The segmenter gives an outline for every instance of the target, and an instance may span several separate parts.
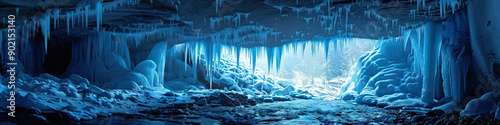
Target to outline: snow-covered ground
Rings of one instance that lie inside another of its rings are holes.
[[[295,98],[309,99],[315,97],[307,91],[295,88],[293,83],[283,80],[276,80],[272,77],[267,76],[259,70],[252,74],[249,69],[242,66],[237,70],[236,63],[222,59],[217,65],[215,74],[213,77],[212,90],[192,77],[186,77],[171,79],[165,82],[165,88],[145,86],[141,85],[133,89],[125,89],[105,88],[104,84],[91,82],[87,79],[75,74],[70,75],[70,77],[62,79],[48,74],[43,74],[37,77],[33,77],[28,74],[21,73],[17,75],[16,102],[18,111],[26,111],[28,115],[43,120],[47,120],[70,119],[78,121],[95,119],[99,117],[107,117],[115,114],[128,114],[134,116],[142,116],[147,114],[139,112],[180,104],[191,104],[202,105],[216,103],[225,106],[254,105],[262,102],[289,101]],[[0,86],[1,94],[0,99],[5,100],[9,98],[6,84],[8,79],[2,79]],[[225,98],[207,99],[215,94],[219,95],[221,93],[231,93],[239,97],[227,97]],[[198,86],[192,85],[181,79],[193,79]],[[179,61],[177,67],[184,67],[185,62]],[[57,118],[49,114],[53,112],[60,114]],[[1,101],[0,105],[8,105],[6,101]],[[205,79],[210,81],[209,75],[205,75]],[[2,110],[9,110],[2,106]],[[245,100],[253,100],[249,102]]]

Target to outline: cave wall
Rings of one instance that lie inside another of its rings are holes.
[[[463,102],[468,90],[466,85],[472,75],[469,70],[473,66],[469,25],[467,9],[463,9],[456,12],[445,20],[437,22],[428,22],[422,27],[405,31],[403,37],[390,40],[380,41],[380,45],[370,53],[360,58],[357,64],[352,70],[350,79],[344,85],[342,89],[343,94],[341,98],[345,100],[354,100],[359,103],[383,106],[390,106],[399,100],[417,99],[421,101],[422,106],[439,106],[450,101],[463,108],[467,102]],[[404,106],[416,106],[414,102]]]

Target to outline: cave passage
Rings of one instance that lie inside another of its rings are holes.
[[[7,0],[0,1],[0,70],[0,114],[0,124],[239,124],[319,124],[500,124],[500,36],[500,7],[500,0],[70,0],[57,1]]]

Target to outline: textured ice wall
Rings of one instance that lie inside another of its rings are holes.
[[[357,102],[366,104],[392,108],[397,107],[399,102],[394,100],[402,100],[411,102],[409,98],[412,98],[423,101],[403,104],[407,106],[438,106],[451,101],[456,105],[463,106],[463,101],[467,75],[470,64],[470,42],[466,10],[461,10],[452,15],[447,21],[439,22],[429,22],[425,26],[415,29],[405,31],[403,38],[396,38],[391,41],[380,41],[380,46],[376,49],[361,58],[356,66],[352,68],[350,79],[344,85],[342,89],[342,99],[349,100],[353,99]]]

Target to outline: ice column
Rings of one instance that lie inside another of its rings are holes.
[[[429,103],[434,102],[434,91],[436,86],[439,85],[437,67],[438,67],[439,59],[439,55],[442,37],[441,36],[442,25],[438,24],[434,22],[429,22],[425,24],[424,39],[424,49],[423,47],[424,55],[424,60],[423,79],[422,98],[421,96],[422,101]]]

